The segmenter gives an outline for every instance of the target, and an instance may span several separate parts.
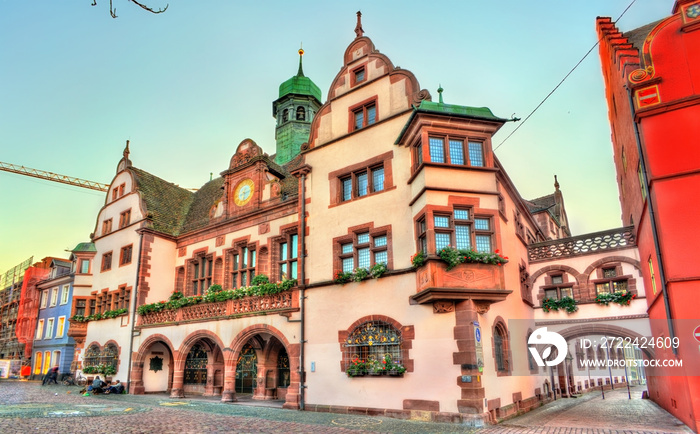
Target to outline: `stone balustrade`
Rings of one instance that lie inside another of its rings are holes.
[[[200,322],[249,316],[267,313],[274,314],[282,314],[294,312],[299,310],[298,301],[298,290],[290,290],[278,294],[263,296],[247,297],[240,299],[233,299],[220,302],[204,303],[188,306],[173,310],[164,310],[157,312],[150,312],[144,315],[139,315],[138,326],[172,325],[187,322]]]

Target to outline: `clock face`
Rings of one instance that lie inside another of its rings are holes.
[[[254,189],[254,182],[250,179],[245,179],[238,184],[235,189],[234,194],[234,201],[236,205],[241,206],[245,205],[249,202],[253,195]]]

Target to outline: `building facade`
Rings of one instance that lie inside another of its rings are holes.
[[[40,378],[53,367],[59,367],[59,373],[67,373],[71,371],[71,364],[73,357],[74,341],[68,335],[69,324],[68,320],[71,316],[73,291],[73,263],[67,260],[53,259],[50,264],[49,274],[46,279],[36,285],[39,292],[39,301],[36,332],[32,349],[33,359],[32,377]]]
[[[571,239],[563,196],[555,179],[555,194],[525,201],[493,152],[491,138],[508,120],[494,115],[488,108],[444,103],[441,88],[436,102],[410,71],[395,66],[363,33],[359,13],[355,37],[341,56],[342,65],[322,105],[320,90],[302,71],[283,84],[272,110],[277,122],[276,155],[269,156],[251,139],[242,140],[221,175],[192,193],[132,165],[128,143],[97,219],[91,247],[74,252],[77,263],[70,334],[76,341],[75,365],[91,374],[109,364],[132,393],[164,392],[175,398],[193,394],[220,396],[224,403],[250,393],[254,399],[282,399],[285,408],[421,418],[482,425],[535,407],[559,394],[568,396],[596,385],[624,381],[622,371],[584,370],[582,360],[625,357],[623,350],[579,352],[574,340],[595,335],[631,336],[646,322],[639,256],[628,228]],[[528,349],[532,333],[548,326],[570,339],[569,358],[550,368],[536,367]],[[629,293],[630,304],[601,307],[597,295]],[[552,311],[569,303],[572,312]]]
[[[605,82],[620,197],[625,224],[634,225],[645,284],[649,288],[647,301],[653,336],[680,338],[680,347],[660,349],[659,354],[665,359],[683,360],[685,370],[679,374],[659,367],[649,373],[649,394],[653,400],[696,431],[700,414],[700,378],[691,368],[698,365],[699,357],[693,331],[698,324],[698,311],[694,303],[700,282],[699,262],[693,248],[700,241],[695,222],[698,204],[693,198],[700,182],[700,154],[695,140],[698,124],[695,120],[700,112],[700,96],[697,91],[700,69],[700,57],[694,48],[700,40],[700,2],[679,0],[674,3],[671,17],[622,34],[608,18],[598,18],[597,26],[601,38],[600,55]]]

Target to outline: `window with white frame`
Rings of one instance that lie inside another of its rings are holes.
[[[36,331],[36,335],[35,339],[38,340],[42,339],[43,335],[44,327],[44,319],[39,319],[38,322],[37,330]]]
[[[55,319],[50,317],[47,321],[47,326],[45,336],[44,340],[45,339],[49,339],[53,338],[53,332]]]
[[[52,288],[51,293],[51,299],[50,306],[52,307],[57,305],[58,301],[58,287],[54,287],[56,288]]]
[[[40,302],[40,308],[42,308],[42,309],[47,307],[48,295],[48,290],[43,290],[41,291]]]
[[[65,316],[62,316],[58,318],[56,336],[56,338],[60,338],[63,337],[64,333],[65,323]]]
[[[60,304],[65,304],[68,302],[70,290],[70,286],[68,285],[63,285],[62,288],[61,296],[61,300]]]

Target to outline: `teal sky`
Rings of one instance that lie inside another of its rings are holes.
[[[632,0],[553,1],[404,1],[293,1],[239,2],[218,0],[172,1],[166,13],[153,15],[124,0],[114,0],[119,18],[109,17],[109,0],[63,2],[0,0],[0,161],[104,183],[112,181],[127,138],[130,142],[132,164],[180,186],[197,188],[225,169],[240,140],[252,137],[267,153],[274,154],[274,121],[271,108],[280,83],[297,73],[299,43],[304,42],[304,72],[323,90],[323,99],[342,62],[343,51],[355,37],[356,10],[362,10],[365,35],[398,66],[414,72],[422,88],[427,88],[437,100],[437,87],[443,85],[445,103],[488,107],[500,117],[526,117],[596,42],[595,16],[618,17]],[[537,113],[496,152],[523,197],[534,198],[553,192],[553,175],[557,173],[574,234],[581,234],[621,226],[608,120],[597,48]],[[103,193],[0,171],[0,273],[31,257],[68,256],[67,250],[88,239],[105,197]],[[637,0],[617,25],[623,32],[670,15],[674,0]],[[493,139],[497,147],[517,125],[508,122]],[[152,0],[146,4],[162,8],[166,1]]]

